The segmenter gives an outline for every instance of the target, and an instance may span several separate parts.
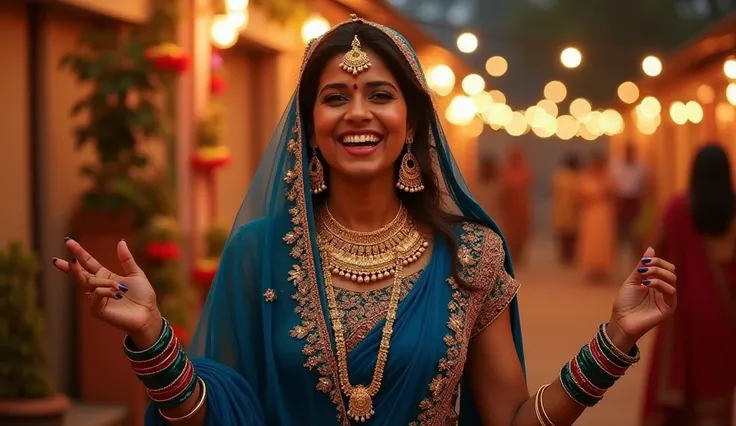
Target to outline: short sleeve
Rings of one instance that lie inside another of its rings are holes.
[[[478,315],[474,323],[471,337],[475,336],[492,323],[508,306],[516,295],[520,287],[520,283],[510,276],[504,267],[505,253],[501,237],[488,227],[485,234],[482,260],[480,266],[480,274],[476,277],[484,282],[476,283],[482,285],[485,295]]]

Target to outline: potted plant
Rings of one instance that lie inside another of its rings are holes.
[[[26,251],[20,242],[13,242],[4,250],[0,251],[0,426],[18,425],[51,426],[62,426],[70,404],[68,398],[54,390],[48,369],[43,314],[38,304],[35,278],[39,267],[37,259],[33,254]]]

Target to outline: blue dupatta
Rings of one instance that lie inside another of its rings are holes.
[[[327,312],[309,189],[308,148],[296,94],[292,99],[272,139],[239,212],[189,351],[198,374],[207,384],[207,426],[246,426],[349,425],[346,415],[346,402],[339,388],[332,329]],[[523,354],[515,282],[509,257],[498,227],[472,197],[453,158],[438,119],[434,117],[430,133],[436,153],[435,167],[446,195],[447,206],[475,222],[458,225],[457,234],[463,278],[480,289],[471,293],[460,289],[450,277],[450,250],[441,238],[436,239],[430,262],[399,306],[381,390],[374,398],[375,416],[365,423],[370,426],[442,424],[456,413],[457,390],[464,387],[462,373],[469,339],[509,306],[515,343],[523,369]],[[349,375],[353,384],[371,382],[384,321],[380,321],[348,355]],[[383,31],[399,46],[425,90],[429,90],[417,59],[407,41],[395,31],[374,23],[362,21]],[[460,426],[480,426],[472,398],[462,397],[459,404]],[[153,405],[147,412],[146,425],[156,426],[165,424]],[[303,62],[302,69],[321,38],[310,45]],[[264,295],[273,292],[275,300]]]

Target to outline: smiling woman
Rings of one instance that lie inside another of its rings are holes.
[[[298,89],[277,130],[240,211],[191,346],[191,359],[183,354],[170,328],[157,311],[150,285],[122,241],[117,250],[129,276],[113,276],[74,241],[66,243],[80,262],[54,261],[58,269],[71,273],[82,288],[92,289],[100,318],[129,332],[125,351],[153,401],[145,423],[162,426],[172,420],[188,426],[295,425],[350,425],[361,421],[373,426],[445,424],[507,426],[570,425],[588,405],[592,407],[638,357],[635,341],[674,309],[673,267],[649,250],[624,285],[609,324],[600,326],[594,338],[563,368],[559,378],[530,398],[526,386],[516,293],[519,289],[500,230],[470,195],[454,161],[432,103],[425,77],[407,40],[393,30],[355,17],[331,29],[307,48]],[[118,300],[119,281],[125,281],[127,292]]]

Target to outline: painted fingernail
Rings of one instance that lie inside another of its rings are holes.
[[[77,260],[76,256],[72,256],[70,260],[71,263],[76,263],[77,261]]]
[[[52,263],[54,266],[59,259],[57,257],[53,257],[52,259]]]
[[[125,238],[121,238],[121,240],[119,241],[126,242],[126,239]]]
[[[127,286],[124,284],[119,282],[118,289],[124,293],[128,291],[129,290]]]
[[[644,257],[646,258],[642,258],[641,261],[643,264],[647,264],[651,262],[652,259],[648,257]]]
[[[651,281],[648,279],[646,279],[642,281],[642,284],[646,286],[650,285]]]
[[[66,242],[70,240],[72,238],[68,237],[65,237],[64,240]]]
[[[648,271],[648,268],[646,267],[641,267],[636,270],[640,273],[644,273]]]
[[[123,298],[123,294],[121,293],[116,293],[115,296],[117,299],[121,299]]]

